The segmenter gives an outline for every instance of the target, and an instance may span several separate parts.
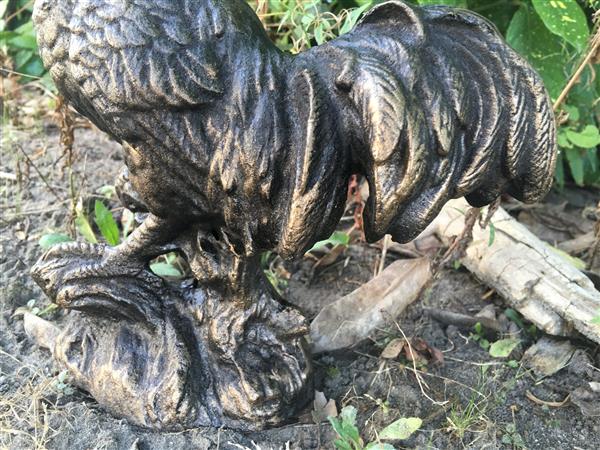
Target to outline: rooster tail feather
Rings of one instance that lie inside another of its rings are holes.
[[[550,100],[540,78],[530,66],[508,46],[492,24],[485,19],[471,12],[443,7],[414,8],[400,1],[391,1],[376,6],[364,17],[355,30],[332,43],[352,64],[344,64],[338,79],[354,79],[348,94],[360,121],[356,128],[366,130],[354,147],[353,160],[368,179],[370,194],[365,213],[365,232],[369,240],[376,240],[388,233],[401,242],[413,239],[429,224],[449,199],[464,196],[474,206],[484,206],[506,191],[522,201],[534,202],[543,197],[551,186],[556,156],[555,125]]]

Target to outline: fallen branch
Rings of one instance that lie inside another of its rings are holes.
[[[600,307],[600,293],[585,275],[560,256],[500,207],[491,221],[495,230],[495,236],[490,246],[490,230],[484,229],[478,224],[473,226],[473,238],[461,260],[463,265],[485,283],[492,287],[528,320],[550,335],[569,336],[576,330],[593,341],[600,343],[600,326],[591,322]],[[435,221],[436,234],[447,245],[451,245],[465,228],[465,215],[462,211],[469,211],[469,206],[463,198],[448,203]]]

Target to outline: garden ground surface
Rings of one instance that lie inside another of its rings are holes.
[[[350,404],[358,409],[358,426],[366,442],[375,439],[377,432],[399,417],[421,417],[424,425],[409,440],[394,443],[396,448],[467,448],[600,449],[600,418],[585,417],[578,406],[568,401],[558,407],[571,391],[592,381],[600,382],[600,349],[584,340],[571,340],[578,349],[567,367],[554,375],[541,380],[515,362],[535,339],[513,326],[508,328],[521,335],[522,343],[509,360],[493,359],[468,330],[440,323],[429,316],[428,307],[473,315],[492,304],[500,318],[506,308],[501,298],[463,269],[447,268],[439,274],[431,287],[397,319],[355,349],[315,356],[315,389],[336,401],[338,410]],[[0,264],[3,296],[0,300],[0,448],[21,449],[127,449],[220,448],[224,449],[333,448],[334,434],[327,423],[312,424],[310,406],[296,423],[277,429],[248,434],[208,428],[176,433],[156,433],[137,428],[104,412],[86,393],[70,388],[69,381],[52,362],[49,353],[34,346],[24,332],[22,318],[14,313],[33,299],[40,310],[49,303],[29,275],[29,269],[42,252],[38,242],[41,236],[52,231],[69,232],[69,209],[74,195],[92,199],[103,186],[113,184],[123,163],[118,145],[88,126],[76,128],[72,170],[73,190],[69,186],[70,174],[59,141],[59,130],[44,112],[38,118],[27,110],[38,111],[39,98],[33,97],[20,110],[28,117],[15,117],[19,125],[6,128],[2,162]],[[311,259],[281,265],[289,275],[286,297],[312,318],[324,306],[371,279],[381,253],[377,247],[359,243],[351,245],[337,263],[313,271]],[[568,191],[566,196],[551,195],[547,209],[522,210],[518,216],[540,236],[554,243],[569,239],[593,225],[584,212],[598,200],[598,192]],[[429,345],[443,351],[443,365],[425,361],[416,368],[404,359],[387,360],[380,356],[388,341],[403,335],[421,338]],[[562,226],[551,225],[538,218],[563,202]],[[66,314],[56,311],[47,317],[59,324]],[[386,263],[399,257],[390,251]],[[568,217],[580,230],[574,233]]]

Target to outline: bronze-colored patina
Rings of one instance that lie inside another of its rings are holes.
[[[311,366],[304,342],[307,326],[301,313],[281,301],[262,274],[258,260],[261,251],[274,250],[287,259],[302,255],[313,243],[331,234],[343,213],[349,176],[362,173],[371,188],[364,219],[367,240],[374,241],[389,233],[400,243],[414,238],[433,219],[448,199],[465,196],[472,205],[482,206],[506,192],[526,202],[536,201],[549,190],[555,161],[555,125],[549,99],[537,73],[509,47],[490,23],[471,12],[443,7],[416,8],[398,0],[380,4],[367,12],[349,34],[295,56],[276,49],[252,10],[241,0],[37,0],[34,14],[42,57],[58,88],[74,108],[123,145],[127,168],[117,185],[124,204],[148,215],[144,222],[124,243],[114,248],[103,245],[65,244],[50,249],[33,269],[33,276],[50,298],[62,307],[77,311],[69,315],[69,325],[52,345],[54,357],[108,410],[139,425],[165,430],[207,425],[257,430],[290,419],[310,397]],[[149,270],[150,260],[176,248],[188,259],[194,279],[182,284],[167,283]]]

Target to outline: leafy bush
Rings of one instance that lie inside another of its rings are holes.
[[[12,63],[12,70],[22,75],[23,81],[27,81],[41,77],[46,73],[41,60],[38,55],[38,51],[34,28],[31,19],[31,14],[33,7],[33,2],[30,0],[0,0],[0,41],[0,48],[5,55],[9,56]]]
[[[581,186],[600,185],[600,159],[598,149],[600,138],[598,127],[600,120],[600,77],[594,73],[600,60],[600,36],[596,36],[595,52],[591,41],[593,25],[593,16],[600,8],[600,0],[408,0],[421,6],[440,4],[470,9],[486,17],[494,23],[513,48],[526,57],[541,75],[551,96],[561,111],[558,139],[560,150],[555,179],[560,187],[569,179]],[[364,11],[382,0],[254,0],[249,2],[256,10],[276,44],[287,51],[298,52],[322,43],[350,30]],[[33,1],[29,0],[0,0],[0,12],[4,18],[0,22],[0,49],[12,59],[12,70],[23,75],[24,81],[45,75],[37,51],[34,32],[30,19]],[[579,66],[583,67],[577,82],[571,83],[566,96],[562,95]],[[595,16],[600,20],[600,12]]]

